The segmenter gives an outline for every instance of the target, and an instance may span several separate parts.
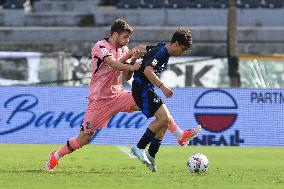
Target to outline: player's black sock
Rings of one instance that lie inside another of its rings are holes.
[[[149,129],[147,127],[147,129],[143,135],[140,140],[137,144],[137,147],[141,149],[145,149],[148,144],[152,141],[154,140],[155,133],[154,133]]]
[[[155,158],[155,156],[157,153],[160,147],[161,143],[162,140],[154,139],[150,144],[148,151],[150,155],[154,158]]]

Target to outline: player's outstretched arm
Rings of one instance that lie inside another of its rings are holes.
[[[137,45],[139,46],[135,47],[127,52],[126,55],[125,55],[121,58],[121,62],[125,62],[131,58],[132,59],[134,59],[136,56],[136,59],[140,58],[142,56],[147,52],[146,50],[146,46],[141,45]]]
[[[144,72],[144,74],[151,83],[155,86],[159,87],[167,98],[171,98],[173,95],[173,91],[169,88],[164,85],[157,76],[154,72],[154,70],[152,66],[146,66]]]
[[[124,64],[124,61],[120,60],[119,61],[117,60],[112,56],[107,56],[109,57],[105,57],[104,62],[111,67],[118,70],[123,71],[134,71],[139,69],[140,68],[140,64],[136,64],[132,65],[128,64]]]
[[[130,80],[134,72],[132,71],[123,71],[123,75],[125,80],[127,81]],[[131,60],[130,65],[134,65],[136,62],[137,61],[132,61]]]
[[[142,64],[138,61],[136,60],[143,56],[146,52],[145,50],[135,49],[136,50],[131,50],[133,51],[133,55],[132,55],[130,64],[132,65],[137,64]],[[127,79],[127,81],[130,80],[133,74],[133,71],[123,71],[123,75],[126,81]]]
[[[140,68],[140,64],[138,63],[134,63],[133,65],[129,64],[124,64],[124,62],[125,62],[133,56],[133,55],[138,54],[138,57],[140,57],[146,53],[146,47],[139,45],[139,46],[134,48],[131,50],[124,56],[118,61],[112,56],[109,56],[105,57],[104,62],[110,66],[111,67],[118,70],[123,71],[134,71],[139,69]]]
[[[130,64],[132,65],[136,64],[140,64],[140,62],[137,62],[137,58],[138,59],[143,56],[146,52],[146,46],[140,45],[132,49],[128,52],[128,54],[132,54],[131,60]],[[123,71],[123,75],[126,81],[130,80],[133,74],[133,71]],[[126,56],[127,58],[127,55]]]

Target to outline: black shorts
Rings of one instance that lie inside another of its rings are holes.
[[[142,85],[135,81],[133,81],[132,86],[132,95],[136,103],[139,107],[144,115],[148,118],[149,118],[153,117],[155,113],[160,107],[163,103],[162,99],[156,94],[153,87],[149,85]]]

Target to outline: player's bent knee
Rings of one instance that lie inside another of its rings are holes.
[[[161,119],[162,124],[166,126],[168,126],[169,125],[171,120],[169,116],[162,116]]]
[[[170,118],[169,124],[173,123],[174,121],[173,117],[171,115]]]

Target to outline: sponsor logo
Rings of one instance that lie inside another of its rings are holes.
[[[199,113],[195,113],[195,117],[198,123],[202,125],[207,130],[213,132],[221,132],[226,130],[230,128],[236,120],[237,118],[237,113],[233,113],[232,112],[227,110],[237,110],[238,108],[236,101],[228,92],[221,90],[217,89],[219,90],[210,90],[205,92],[201,95],[200,95],[195,104],[195,109],[199,111]],[[207,111],[210,110],[223,110],[220,112],[218,111],[218,113],[214,111]]]
[[[220,136],[216,135],[217,133],[221,133],[231,128],[237,119],[238,115],[237,112],[238,106],[236,101],[231,94],[224,90],[216,89],[206,91],[200,95],[197,99],[194,107],[196,111],[194,115],[196,120],[198,124],[202,125],[203,128],[208,131],[215,134],[211,135],[203,135],[202,138],[197,138],[193,140],[192,144],[213,145],[229,145],[238,146],[239,144],[244,142],[244,140],[240,138],[240,134],[238,130],[235,130],[235,133],[228,138],[223,135]]]
[[[4,103],[4,107],[2,110],[1,114],[0,125],[0,135],[3,135],[15,132],[24,129],[29,126],[33,125],[35,127],[56,128],[60,126],[58,125],[65,124],[72,128],[77,127],[79,128],[82,122],[83,117],[85,112],[76,113],[71,111],[69,112],[64,111],[58,112],[52,110],[44,111],[38,111],[37,106],[39,106],[39,99],[35,96],[31,94],[20,94],[11,97],[6,101]]]
[[[158,62],[155,58],[152,62],[152,65],[155,66],[156,66]]]
[[[5,135],[27,129],[30,127],[38,128],[40,131],[42,128],[47,129],[59,129],[68,127],[73,129],[80,128],[82,125],[83,119],[85,112],[80,112],[66,111],[64,107],[56,109],[52,109],[45,106],[44,102],[41,102],[37,96],[30,94],[21,94],[10,97],[4,102],[4,106],[1,110],[0,119],[0,136]],[[114,115],[108,123],[107,128],[135,128],[137,129],[147,124],[147,119],[141,112],[137,112],[132,114],[122,113]],[[85,125],[88,130],[91,126],[89,122]]]
[[[91,127],[89,122],[87,122],[86,125],[86,129],[90,129]]]
[[[106,47],[101,45],[100,44],[101,51],[103,55],[105,55],[109,54],[109,53]]]

